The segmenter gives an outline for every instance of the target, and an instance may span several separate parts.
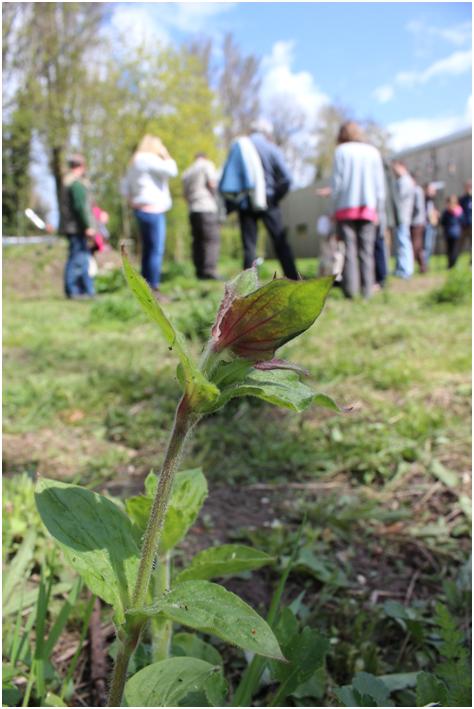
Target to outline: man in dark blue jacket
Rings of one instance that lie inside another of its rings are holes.
[[[288,191],[291,183],[291,176],[281,151],[271,140],[273,128],[269,122],[262,119],[253,124],[250,139],[254,145],[261,160],[264,174],[267,206],[266,210],[254,211],[249,205],[248,200],[244,200],[239,207],[239,218],[244,254],[244,268],[251,267],[256,258],[256,248],[258,232],[257,224],[258,220],[262,220],[271,238],[276,255],[279,260],[286,278],[299,279],[292,251],[288,242],[279,203]]]

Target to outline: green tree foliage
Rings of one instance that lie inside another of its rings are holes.
[[[88,85],[87,64],[89,55],[99,41],[99,29],[106,12],[104,4],[100,3],[27,3],[21,19],[21,25],[17,31],[18,48],[16,52],[13,65],[19,80],[23,80],[27,88],[26,99],[34,115],[33,127],[47,152],[59,196],[61,188],[61,177],[65,151],[71,146],[71,137],[77,122],[77,111]]]
[[[30,147],[32,135],[33,117],[26,94],[22,93],[18,98],[18,107],[12,113],[10,118],[3,126],[2,161],[2,197],[3,201],[2,224],[3,232],[7,234],[18,233],[24,229],[24,220],[23,213],[28,204],[30,185],[29,167],[30,159]]]

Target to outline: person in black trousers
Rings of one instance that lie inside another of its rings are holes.
[[[250,268],[256,259],[256,249],[258,233],[257,220],[262,220],[272,241],[276,256],[279,260],[285,276],[291,279],[298,280],[298,275],[292,250],[288,242],[279,204],[288,191],[291,183],[291,176],[281,151],[270,139],[273,133],[273,128],[269,122],[261,120],[253,124],[250,139],[255,147],[262,163],[265,182],[265,187],[267,206],[264,210],[256,211],[248,207],[239,206],[239,220],[244,253],[244,269]]]

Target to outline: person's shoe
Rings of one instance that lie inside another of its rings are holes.
[[[171,299],[160,291],[159,289],[153,289],[153,292],[156,299],[159,303],[163,304],[167,304],[171,303]]]
[[[95,299],[95,295],[91,294],[78,294],[74,295],[68,296],[70,300],[82,301]]]

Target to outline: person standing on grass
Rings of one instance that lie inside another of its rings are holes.
[[[84,156],[80,154],[72,154],[68,160],[68,166],[69,170],[63,179],[60,209],[60,221],[59,232],[65,234],[68,241],[68,255],[64,272],[64,286],[66,297],[73,299],[93,298],[95,294],[94,283],[89,274],[90,256],[90,246],[95,235],[96,230],[93,224],[89,184],[86,180],[86,162]]]
[[[447,248],[448,264],[450,270],[456,263],[460,252],[460,248],[462,241],[462,232],[464,221],[464,214],[462,208],[459,204],[458,199],[456,195],[452,195],[446,199],[446,208],[443,212],[441,219],[441,224],[443,228]]]
[[[462,241],[460,247],[460,254],[467,243],[471,243],[469,251],[472,249],[472,180],[467,180],[464,186],[465,192],[459,199],[459,203],[463,211],[463,220]]]
[[[426,269],[428,268],[429,260],[431,256],[435,251],[438,224],[440,215],[438,210],[435,205],[434,199],[436,195],[436,189],[434,185],[429,182],[425,187],[425,221],[424,244],[424,257]]]
[[[158,300],[167,301],[166,297],[161,294],[159,290],[166,235],[166,220],[165,213],[173,206],[168,184],[169,179],[179,174],[176,163],[158,137],[146,134],[143,138],[134,153],[122,183],[122,193],[126,198],[135,215],[139,228],[142,250],[141,273],[154,292]]]
[[[256,250],[258,234],[258,220],[262,220],[271,239],[275,253],[287,278],[297,280],[298,275],[292,250],[288,241],[279,204],[289,190],[291,183],[291,176],[282,152],[273,141],[273,125],[263,118],[252,123],[250,136],[238,139],[230,149],[219,185],[219,190],[226,202],[229,211],[237,207],[244,254],[243,269],[251,268],[256,259]],[[249,190],[247,167],[253,168],[258,176],[257,183]],[[230,207],[229,193],[236,190],[237,202]],[[249,195],[254,191],[254,196]]]
[[[415,191],[413,209],[410,228],[410,233],[414,256],[419,266],[420,273],[426,273],[426,267],[424,249],[424,238],[426,214],[425,199],[423,188],[414,181],[415,185]]]
[[[395,251],[396,265],[394,275],[401,278],[406,279],[410,278],[414,272],[414,256],[410,233],[410,228],[415,198],[415,185],[405,164],[401,160],[395,159],[392,162],[392,169],[396,177],[395,192]]]
[[[365,141],[360,128],[356,122],[350,121],[343,124],[340,128],[334,157],[331,189],[326,191],[332,195],[338,236],[345,243],[345,260],[342,278],[342,286],[346,297],[353,298],[361,293],[366,298],[370,298],[374,290],[375,274],[375,250],[376,228],[385,209],[385,183],[382,159],[379,151]]]
[[[188,204],[192,238],[192,254],[197,279],[204,279],[219,280],[216,271],[220,242],[220,235],[218,217],[218,205],[215,197],[217,189],[217,174],[215,166],[207,157],[205,153],[200,152],[196,154],[194,162],[183,174],[183,193]]]

